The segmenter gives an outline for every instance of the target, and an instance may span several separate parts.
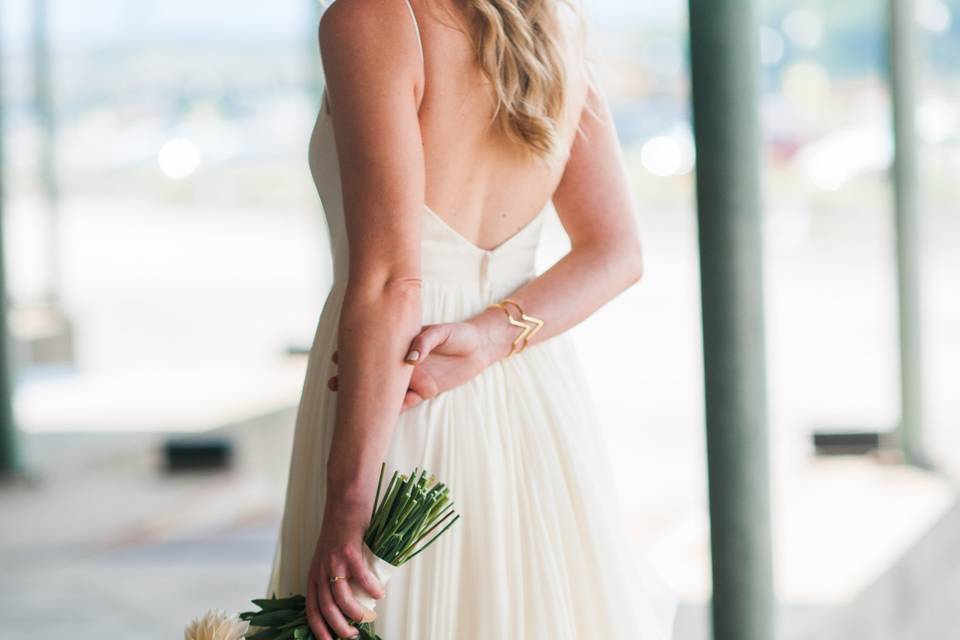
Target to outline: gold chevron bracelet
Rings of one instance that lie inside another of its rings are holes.
[[[505,314],[510,324],[521,329],[521,331],[512,343],[509,356],[522,352],[528,344],[530,339],[544,326],[544,321],[534,317],[525,314],[521,306],[514,300],[507,298],[498,303],[489,304],[488,308],[496,308],[502,310]],[[519,315],[519,319],[512,314],[510,310],[511,306],[516,308]]]

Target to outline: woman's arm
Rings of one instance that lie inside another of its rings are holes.
[[[635,221],[636,213],[611,113],[603,95],[591,86],[580,120],[581,134],[577,135],[553,202],[571,242],[571,251],[543,274],[508,296],[520,304],[526,314],[543,320],[546,324],[529,341],[534,344],[566,331],[586,318],[618,294],[641,278],[643,270],[642,252]],[[433,325],[424,328],[410,346],[417,363],[406,405],[410,406],[464,382],[494,362],[507,356],[520,329],[509,324],[500,309],[489,309],[464,323]]]
[[[375,597],[383,591],[363,564],[361,553],[363,536],[370,516],[380,466],[385,457],[411,374],[411,367],[403,361],[408,345],[421,327],[419,232],[424,198],[424,167],[418,115],[422,68],[414,32],[396,27],[410,21],[403,3],[338,1],[329,7],[320,23],[320,42],[341,176],[350,261],[338,335],[340,384],[330,453],[326,468],[315,471],[327,475],[325,516],[311,571],[308,614],[315,636],[329,638],[323,620],[342,638],[355,635],[344,616],[358,621],[363,615],[344,581],[328,582],[333,576],[354,577]]]
[[[566,331],[586,318],[642,277],[643,271],[642,251],[636,223],[636,213],[612,116],[605,97],[591,85],[580,121],[581,134],[576,136],[563,176],[552,198],[560,220],[571,241],[571,251],[540,276],[511,294],[510,298],[518,302],[526,314],[544,320],[545,324],[528,342],[534,344]],[[488,338],[489,357],[493,359],[507,356],[518,329],[507,324],[502,311],[492,308],[475,318],[475,322],[488,328],[483,332]]]

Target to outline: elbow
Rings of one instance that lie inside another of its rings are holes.
[[[419,317],[421,309],[421,296],[422,280],[417,276],[393,276],[385,280],[379,288],[381,299],[388,309],[403,313],[405,318],[409,314],[414,314]]]
[[[580,252],[596,263],[611,283],[615,283],[621,290],[629,287],[641,280],[644,274],[644,254],[639,238],[634,234],[624,234],[619,237],[609,234],[603,237],[575,239],[572,248],[574,252]]]
[[[421,296],[422,281],[420,277],[414,275],[394,274],[383,279],[377,284],[376,288],[384,299],[408,306],[412,306],[419,307]]]
[[[345,295],[343,312],[348,314],[354,312],[365,315],[375,313],[395,321],[415,323],[418,327],[421,310],[421,279],[417,276],[402,274],[387,274],[380,276],[362,276],[350,279]]]
[[[611,280],[617,282],[620,289],[626,289],[641,280],[644,274],[644,258],[641,244],[638,240],[631,238],[622,238],[602,244],[599,248],[600,261],[605,265],[605,269]]]

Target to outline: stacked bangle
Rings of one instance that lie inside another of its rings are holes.
[[[513,340],[511,350],[509,355],[522,352],[528,344],[530,339],[543,327],[544,323],[542,320],[528,315],[524,313],[522,307],[514,300],[507,298],[498,303],[489,304],[488,308],[496,308],[502,310],[506,316],[510,324],[521,329],[517,337]],[[510,311],[513,308],[517,309],[515,314]]]

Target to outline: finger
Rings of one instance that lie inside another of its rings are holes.
[[[381,599],[385,594],[384,589],[380,582],[364,561],[361,554],[353,555],[347,557],[350,574],[357,583],[374,599]]]
[[[422,400],[426,400],[434,398],[440,393],[440,389],[436,379],[431,375],[415,367],[408,387],[408,392],[413,392]]]
[[[331,585],[328,580],[328,583],[318,585],[319,593],[319,603],[320,612],[323,617],[332,630],[341,638],[352,638],[357,636],[358,632],[345,617],[343,613],[334,600],[331,591]]]
[[[400,411],[404,411],[412,408],[423,402],[423,398],[420,395],[413,391],[407,391]]]
[[[439,346],[449,337],[450,331],[449,325],[440,324],[438,325],[428,325],[422,329],[420,333],[412,340],[409,350],[404,360],[409,363],[415,363],[424,359],[431,351]]]
[[[308,584],[306,600],[306,615],[309,626],[314,636],[318,640],[334,640],[328,630],[326,623],[322,617],[319,610],[319,605],[317,583],[317,579],[311,574]]]
[[[332,391],[338,391],[338,376],[334,376],[329,378],[327,382],[327,387]]]
[[[351,621],[362,621],[367,611],[357,602],[347,578],[330,583],[331,591],[335,603],[343,614]],[[360,557],[360,552],[350,549],[345,551],[346,562],[338,558],[332,561],[331,566],[333,571],[332,575],[341,576],[350,576],[355,575],[349,560],[351,556]]]
[[[347,580],[339,580],[332,584],[332,591],[335,602],[348,619],[357,622],[361,622],[368,621],[369,610],[357,601],[349,585]]]
[[[334,364],[338,364],[338,351],[334,351],[332,355],[331,359]]]

